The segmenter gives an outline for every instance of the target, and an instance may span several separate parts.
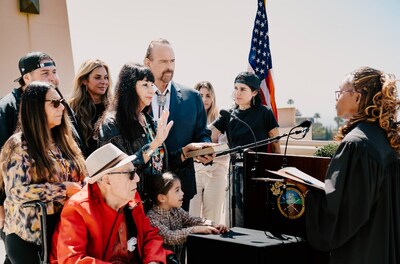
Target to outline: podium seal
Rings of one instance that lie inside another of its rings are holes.
[[[301,191],[300,191],[296,188],[287,186],[286,189],[282,190],[277,198],[277,202],[278,208],[281,214],[286,218],[292,219],[296,219],[300,217],[304,214],[305,208],[305,200],[304,196]]]

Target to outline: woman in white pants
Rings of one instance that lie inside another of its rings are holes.
[[[222,218],[224,208],[226,193],[227,178],[229,166],[229,155],[225,155],[214,158],[213,164],[204,166],[202,163],[195,163],[196,178],[197,194],[191,199],[189,212],[193,215],[207,218],[212,220],[217,223],[225,224],[225,219]],[[206,111],[209,127],[219,114],[218,109],[216,105],[216,101],[214,89],[211,83],[207,81],[203,81],[196,84],[194,89],[198,90],[202,98]],[[227,141],[225,135],[221,135],[219,139],[219,143],[226,143]]]

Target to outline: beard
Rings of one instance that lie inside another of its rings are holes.
[[[174,71],[172,70],[168,70],[163,72],[162,71],[161,79],[164,83],[168,83],[172,80],[174,73]]]

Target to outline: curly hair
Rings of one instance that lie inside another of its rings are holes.
[[[108,88],[106,92],[102,97],[102,103],[106,109],[111,100],[112,94],[111,86],[112,86],[111,78],[108,66],[102,61],[98,59],[89,59],[84,62],[80,67],[74,79],[73,84],[73,93],[69,102],[70,106],[75,113],[80,127],[82,131],[85,142],[87,145],[89,140],[92,135],[94,129],[91,121],[94,117],[96,113],[96,108],[94,103],[90,95],[87,91],[87,87],[83,82],[88,79],[90,74],[96,69],[100,67],[104,67],[108,75],[109,81]]]
[[[361,95],[358,110],[346,123],[346,124],[339,128],[338,132],[334,139],[340,140],[354,128],[359,122],[368,122],[370,123],[377,122],[386,133],[388,139],[393,149],[400,154],[400,130],[395,123],[397,120],[397,112],[400,106],[400,102],[397,97],[397,92],[395,76],[369,67],[362,67],[347,76],[345,82],[348,84],[353,86],[355,91]]]

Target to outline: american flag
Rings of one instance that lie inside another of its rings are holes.
[[[269,36],[267,15],[265,5],[265,0],[258,0],[258,7],[253,29],[251,47],[249,55],[249,62],[254,73],[262,80],[260,90],[262,101],[264,105],[269,105],[273,111],[276,118],[278,121],[278,116],[275,99],[275,90],[273,81],[272,76],[272,62],[270,50]]]

